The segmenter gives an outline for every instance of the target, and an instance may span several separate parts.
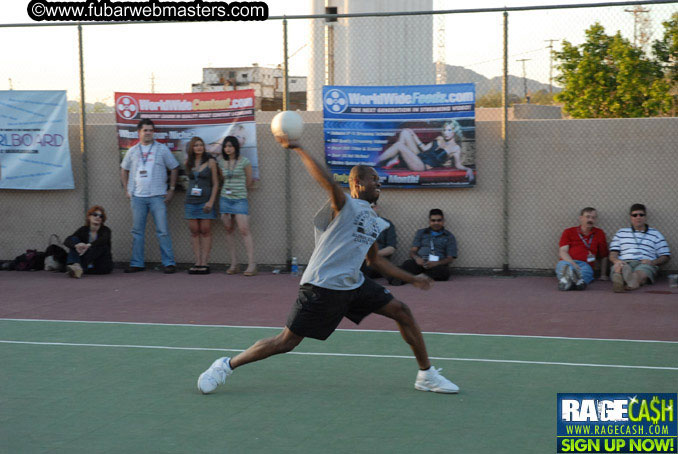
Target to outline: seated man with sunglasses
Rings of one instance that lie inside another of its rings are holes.
[[[634,290],[648,283],[654,283],[660,266],[670,261],[670,253],[668,245],[664,237],[658,230],[649,227],[646,221],[646,207],[642,204],[633,204],[630,209],[631,227],[622,228],[615,235],[610,246],[610,254],[609,258],[613,265],[611,275],[613,286],[613,291],[619,293],[628,290]]]

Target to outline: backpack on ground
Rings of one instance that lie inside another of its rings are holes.
[[[10,267],[10,269],[21,271],[26,271],[41,270],[44,268],[45,254],[44,252],[40,252],[34,249],[29,249],[25,253],[20,255],[15,258]]]

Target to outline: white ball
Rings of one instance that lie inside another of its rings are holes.
[[[271,123],[271,130],[274,136],[287,135],[288,140],[292,141],[297,140],[301,137],[303,129],[303,119],[297,112],[291,111],[284,111],[276,114]]]

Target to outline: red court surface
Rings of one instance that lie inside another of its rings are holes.
[[[262,273],[255,277],[229,276],[222,272],[201,276],[180,272],[167,276],[156,270],[127,275],[117,268],[111,276],[87,276],[78,280],[54,272],[0,272],[0,318],[137,322],[282,327],[297,293],[299,277]],[[558,292],[555,278],[541,277],[504,278],[485,276],[454,276],[449,282],[437,282],[430,291],[421,291],[411,286],[389,287],[397,298],[410,305],[423,331],[465,333],[678,341],[678,290],[669,288],[665,279],[637,291],[620,294],[612,293],[610,282],[595,282],[585,291]],[[389,330],[397,329],[392,321],[372,314],[358,328]],[[357,328],[345,319],[340,328]]]

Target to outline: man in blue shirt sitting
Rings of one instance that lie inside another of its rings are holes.
[[[450,273],[449,266],[457,256],[457,247],[456,240],[453,234],[444,228],[444,216],[442,210],[435,208],[429,211],[429,227],[416,232],[410,251],[410,258],[402,264],[401,268],[414,275],[425,274],[437,281],[445,281],[449,279]],[[396,279],[392,279],[392,285],[403,285]]]

